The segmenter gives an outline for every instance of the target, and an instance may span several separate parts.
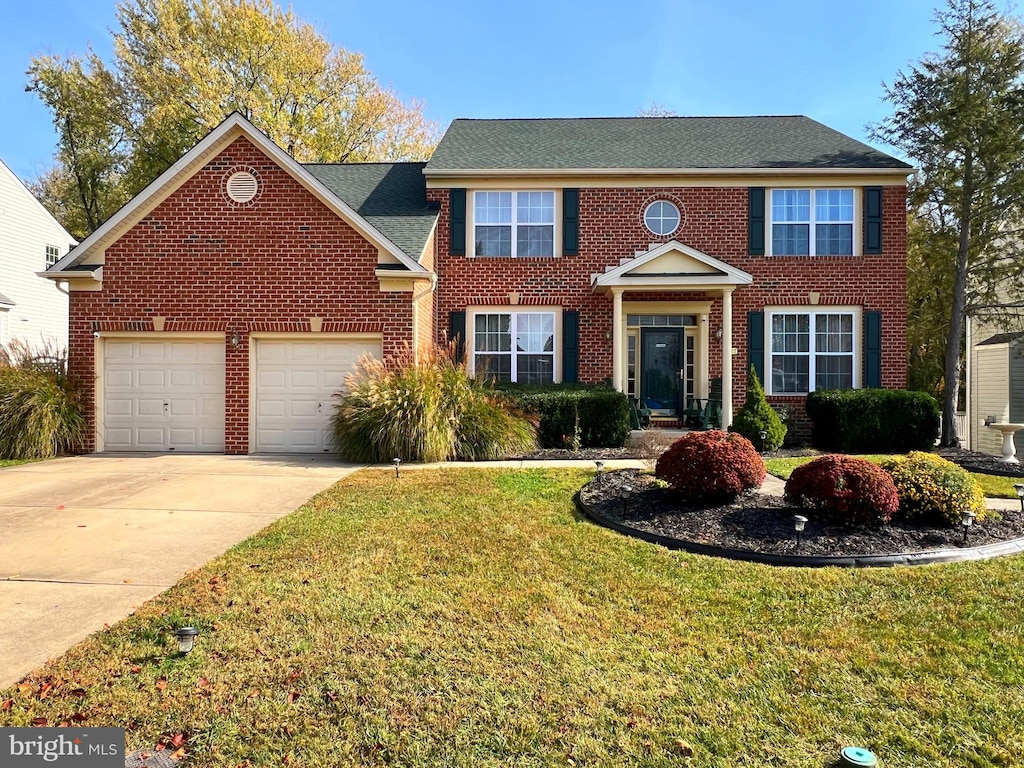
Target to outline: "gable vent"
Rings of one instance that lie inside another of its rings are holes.
[[[247,203],[253,200],[256,196],[259,189],[258,180],[251,172],[245,171],[240,171],[232,174],[228,179],[226,185],[226,191],[231,200],[237,203]]]

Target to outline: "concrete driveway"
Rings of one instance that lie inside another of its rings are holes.
[[[303,503],[357,468],[322,456],[241,457],[158,454],[154,455],[91,455],[0,469],[0,689],[7,686],[93,632],[130,614],[135,608],[177,582],[184,573],[199,566]]]

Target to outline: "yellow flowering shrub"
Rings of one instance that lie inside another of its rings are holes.
[[[986,511],[984,494],[980,486],[968,472],[954,463],[934,454],[914,451],[903,457],[894,457],[883,462],[882,467],[891,474],[899,496],[899,514],[906,520],[935,524],[960,525],[962,510],[969,509],[974,511],[979,521],[984,518]]]

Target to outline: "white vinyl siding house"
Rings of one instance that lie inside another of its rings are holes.
[[[37,274],[65,255],[76,242],[30,192],[12,171],[0,161],[0,343],[5,345],[17,339],[37,348],[49,343],[63,350],[68,344],[68,296],[59,289],[57,284]]]

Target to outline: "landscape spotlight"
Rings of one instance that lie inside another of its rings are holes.
[[[1016,493],[1021,505],[1021,512],[1024,513],[1024,483],[1018,483],[1014,485]]]
[[[628,500],[630,495],[633,490],[631,486],[626,485],[621,488],[622,510],[624,516],[627,511]]]
[[[402,461],[400,457],[395,457],[393,460],[393,464],[395,469],[395,473],[396,479],[399,478],[400,468]]]
[[[961,512],[961,523],[963,527],[963,539],[966,544],[969,529],[974,523],[977,514],[972,510],[966,509]]]
[[[597,473],[597,479],[600,483],[605,463],[604,461],[599,459],[594,462],[596,467]]]
[[[807,521],[808,523],[808,518],[802,515],[794,515],[794,529],[796,533],[796,549],[799,549],[802,539],[802,533],[804,532]]]
[[[766,430],[760,430],[759,433],[761,444],[761,452],[764,453],[765,451],[765,445],[766,439],[768,434]]]
[[[195,640],[199,633],[197,629],[193,627],[183,627],[175,630],[174,634],[177,639],[180,653],[187,654],[191,652],[194,648]]]

